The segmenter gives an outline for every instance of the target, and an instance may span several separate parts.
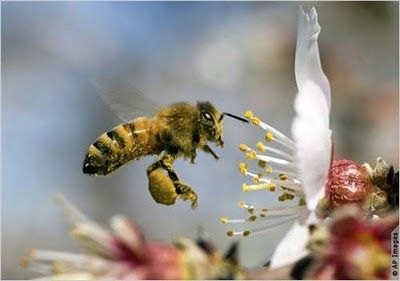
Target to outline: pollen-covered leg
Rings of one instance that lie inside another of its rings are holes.
[[[168,173],[169,177],[174,181],[179,181],[179,179],[177,175],[173,169],[172,166],[177,157],[177,155],[175,154],[165,153],[161,158],[147,168],[147,174],[148,176],[154,171],[160,168],[161,168],[165,169]]]
[[[178,196],[184,200],[184,201],[189,200],[192,202],[192,209],[195,209],[198,205],[198,197],[196,193],[196,192],[193,191],[191,187],[179,181],[175,181],[174,183],[176,190],[176,192],[180,195]]]
[[[178,177],[172,166],[177,156],[173,154],[166,153],[157,161],[151,165],[147,168],[147,172],[149,180],[149,189],[152,196],[155,201],[161,204],[168,205],[174,204],[178,196],[185,201],[189,199],[192,203],[192,209],[196,208],[198,205],[198,200],[197,195],[191,188],[191,187],[181,182]],[[168,174],[163,173],[162,170],[163,168]]]
[[[174,184],[170,177],[166,174],[164,170],[160,168],[150,173],[148,177],[149,179],[149,190],[152,197],[157,203],[165,205],[171,205],[175,204],[178,195]]]

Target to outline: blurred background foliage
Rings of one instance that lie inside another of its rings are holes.
[[[76,246],[67,237],[66,226],[60,213],[51,203],[51,197],[57,192],[62,192],[89,215],[104,225],[113,214],[122,213],[138,223],[149,237],[164,241],[180,236],[195,237],[199,224],[206,229],[222,251],[233,241],[225,236],[226,228],[217,221],[220,215],[238,216],[243,215],[237,205],[238,200],[277,206],[276,195],[265,193],[241,194],[241,184],[245,179],[236,170],[243,156],[236,147],[243,142],[252,145],[262,137],[262,131],[232,120],[225,120],[225,148],[217,151],[222,158],[217,162],[209,156],[200,153],[195,166],[181,160],[176,162],[176,169],[183,180],[193,185],[200,197],[200,207],[192,212],[188,203],[178,202],[173,208],[155,204],[147,191],[146,167],[155,159],[151,157],[126,165],[109,177],[96,178],[82,175],[81,164],[87,147],[97,136],[120,122],[98,95],[92,81],[111,81],[129,92],[137,89],[160,105],[166,105],[174,101],[210,100],[222,110],[240,114],[250,108],[263,119],[289,134],[293,114],[292,103],[296,90],[293,67],[296,37],[296,17],[299,3],[261,2],[210,2],[206,3],[176,2],[96,2],[1,2],[2,62],[2,279],[26,279],[34,276],[17,265],[26,248],[33,247],[77,251]],[[323,67],[331,83],[332,93],[332,108],[331,117],[336,157],[372,162],[380,155],[398,168],[399,141],[398,58],[398,2],[330,2],[326,3],[304,3],[306,9],[316,5],[322,30],[319,41]],[[266,260],[289,225],[285,225],[265,235],[241,239],[241,261],[247,266],[256,266]]]

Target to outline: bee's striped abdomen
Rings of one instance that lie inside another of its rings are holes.
[[[154,140],[155,136],[153,130],[151,130],[151,120],[142,117],[136,119],[131,122],[119,125],[110,131],[102,134],[97,139],[93,144],[89,146],[83,165],[83,172],[87,174],[98,175],[105,175],[111,173],[122,165],[131,160],[150,154],[159,154],[161,151],[158,143]]]

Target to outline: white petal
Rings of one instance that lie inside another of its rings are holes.
[[[298,16],[298,27],[297,42],[295,60],[295,73],[297,86],[299,92],[301,92],[307,81],[312,81],[320,87],[324,95],[329,109],[330,109],[330,87],[329,82],[322,69],[320,59],[317,39],[321,28],[318,22],[318,16],[314,6],[311,10],[309,14],[305,13],[302,7],[300,6]]]
[[[331,132],[329,128],[330,94],[330,88],[329,83],[321,67],[317,40],[319,35],[320,29],[315,8],[312,8],[309,14],[306,14],[300,6],[298,18],[298,35],[296,51],[295,68],[295,72],[298,89],[298,93],[296,97],[294,106],[296,114],[292,124],[292,136],[296,144],[296,162],[299,170],[304,192],[306,196],[307,206],[310,210],[314,210],[319,200],[324,194],[324,188],[328,174],[331,157]]]
[[[309,225],[319,223],[320,219],[316,217],[315,213],[308,210],[304,210],[299,213],[300,215],[299,219],[295,221],[295,222],[291,228],[286,234],[284,238],[280,241],[271,258],[271,263],[270,265],[272,269],[286,265],[297,261],[301,258],[308,254],[307,244],[309,240],[310,235],[309,230]]]
[[[84,272],[77,272],[77,273],[57,274],[49,276],[46,276],[39,278],[33,280],[94,280],[96,279],[95,276],[91,275],[90,273]]]
[[[138,258],[142,259],[145,255],[145,247],[146,241],[144,236],[142,232],[133,224],[126,218],[123,216],[119,215],[115,216],[111,219],[111,226],[116,234],[130,249]]]
[[[329,110],[324,98],[322,91],[317,85],[309,80],[303,87],[296,97],[294,106],[296,114],[292,124],[292,135],[296,145],[296,161],[304,193],[306,197],[307,206],[309,210],[315,210],[319,200],[323,197],[331,159],[331,132],[329,128]]]
[[[54,199],[55,203],[61,207],[64,212],[65,215],[70,222],[70,223],[74,225],[80,223],[96,223],[84,215],[81,211],[70,202],[66,199],[64,195],[60,193],[57,193],[54,197]]]

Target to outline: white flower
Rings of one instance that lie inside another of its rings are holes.
[[[271,126],[263,122],[251,112],[244,113],[246,117],[266,131],[265,138],[266,144],[260,141],[256,146],[257,151],[252,149],[245,145],[241,145],[240,149],[245,152],[248,160],[258,160],[258,171],[248,170],[247,164],[241,163],[239,168],[242,173],[253,178],[256,184],[252,185],[243,184],[243,191],[259,190],[264,189],[271,191],[279,190],[283,194],[278,198],[281,201],[299,198],[299,206],[271,208],[257,208],[244,202],[240,202],[239,206],[247,210],[249,214],[246,219],[230,219],[226,217],[221,218],[222,223],[253,223],[267,220],[271,217],[284,217],[285,219],[262,227],[240,231],[229,231],[228,236],[257,234],[269,231],[274,227],[292,221],[296,221],[276,249],[271,260],[271,267],[277,267],[296,260],[307,253],[306,246],[309,236],[307,225],[316,221],[315,210],[319,200],[323,197],[331,160],[331,131],[329,127],[330,99],[330,85],[321,67],[317,40],[320,30],[316,11],[313,7],[307,15],[300,6],[298,18],[298,30],[295,63],[295,73],[298,92],[294,103],[295,115],[292,125],[292,140]],[[273,143],[277,143],[277,147],[271,147]]]

